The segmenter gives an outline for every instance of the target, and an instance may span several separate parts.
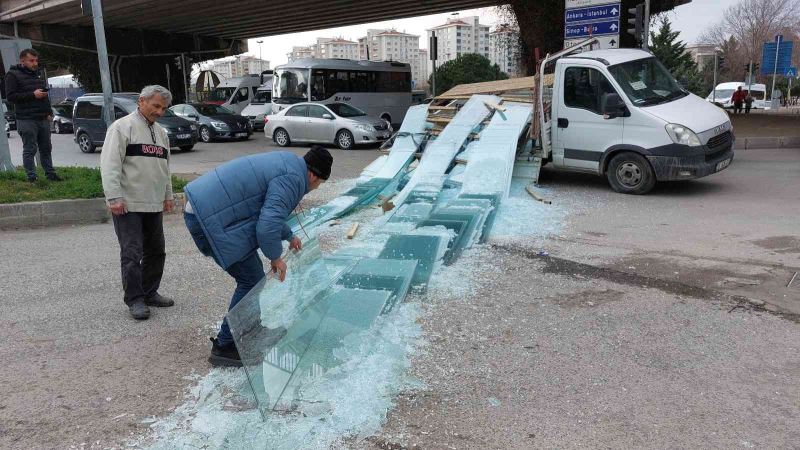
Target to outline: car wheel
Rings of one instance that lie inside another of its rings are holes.
[[[61,134],[61,130],[59,122],[55,121],[54,124],[54,133],[57,134]]]
[[[273,141],[278,145],[282,147],[286,147],[290,145],[291,141],[287,131],[282,128],[275,129],[273,136]]]
[[[183,146],[179,147],[181,151],[188,152],[193,150],[194,145],[185,145],[187,146]]]
[[[207,143],[211,142],[212,138],[212,133],[208,126],[201,126],[199,133],[200,140],[205,143]]]
[[[652,168],[648,161],[642,156],[636,153],[630,152],[624,152],[614,156],[610,162],[606,172],[606,175],[610,185],[615,191],[626,194],[640,195],[645,194],[651,190],[655,186],[656,178]]]
[[[346,130],[341,130],[336,137],[336,142],[339,148],[343,150],[351,150],[354,146],[354,139],[353,135],[350,131]]]
[[[89,135],[84,132],[78,133],[77,139],[80,150],[84,153],[93,153],[95,150],[95,146],[92,141]]]

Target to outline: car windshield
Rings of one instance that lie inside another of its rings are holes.
[[[192,106],[197,110],[200,115],[207,116],[232,115],[235,113],[228,109],[221,106],[216,105],[204,104],[197,104]]]
[[[650,57],[610,66],[609,71],[631,101],[637,106],[649,106],[668,102],[685,96],[689,93],[683,89],[661,63],[654,57]]]
[[[251,103],[252,104],[265,104],[270,102],[271,100],[271,91],[257,91],[257,92]]]
[[[716,99],[723,99],[730,98],[732,95],[734,91],[733,89],[717,89],[713,94],[709,94],[708,98],[711,98],[716,97]]]
[[[208,97],[208,101],[212,101],[225,102],[229,100],[237,88],[235,87],[217,87],[210,92]]]
[[[70,106],[53,106],[53,110],[59,115],[63,117],[70,118],[72,117],[72,107]]]
[[[359,109],[350,105],[342,103],[333,103],[331,104],[325,105],[338,116],[345,118],[354,117],[366,116],[367,114]]]
[[[276,76],[279,77],[279,82],[273,86],[274,91],[273,98],[274,102],[280,104],[291,104],[309,100],[307,92],[308,86],[308,81],[307,79],[308,69],[284,69],[277,71]]]

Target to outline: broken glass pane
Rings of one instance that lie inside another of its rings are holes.
[[[338,284],[347,288],[389,290],[391,297],[381,313],[386,314],[393,308],[395,304],[405,298],[417,265],[417,260],[405,260],[385,259],[363,258],[353,268],[339,278]]]
[[[390,236],[384,248],[379,257],[385,259],[418,260],[411,282],[413,289],[424,290],[432,274],[445,252],[450,239],[440,235],[405,234]]]

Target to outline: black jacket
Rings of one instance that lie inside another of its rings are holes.
[[[6,98],[16,106],[15,110],[17,120],[36,119],[44,119],[52,113],[49,97],[41,99],[36,99],[33,93],[36,89],[43,89],[47,87],[46,81],[40,78],[38,72],[31,71],[20,64],[12,67],[5,78]]]

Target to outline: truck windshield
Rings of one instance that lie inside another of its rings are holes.
[[[236,87],[218,87],[211,91],[208,97],[208,101],[213,101],[226,102],[232,95],[236,91]]]
[[[279,77],[279,82],[273,86],[274,91],[273,102],[280,104],[289,104],[301,102],[308,100],[307,92],[308,88],[308,69],[292,69],[290,68],[277,71],[276,76]]]
[[[257,91],[256,95],[255,96],[251,102],[251,104],[265,104],[270,102],[271,100],[271,91]]]
[[[668,102],[685,96],[689,93],[683,89],[666,69],[655,57],[651,57],[614,65],[609,67],[610,72],[630,100],[637,106],[649,106]]]
[[[730,89],[718,89],[713,93],[713,97],[712,96],[712,94],[709,94],[708,98],[712,98],[715,97],[717,99],[726,99],[732,97],[734,90]]]

